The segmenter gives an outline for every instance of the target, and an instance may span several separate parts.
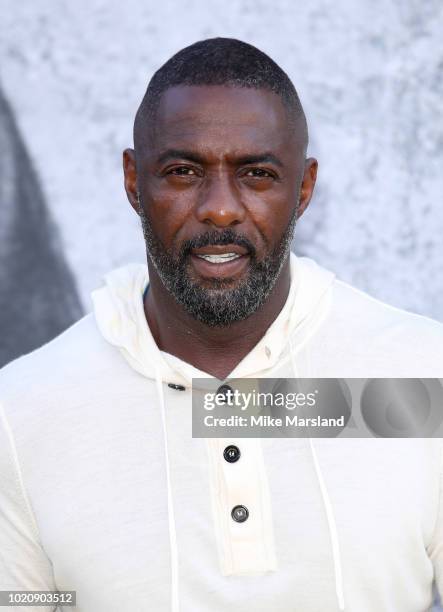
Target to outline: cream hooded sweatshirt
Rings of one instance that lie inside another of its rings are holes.
[[[441,439],[194,439],[191,435],[191,379],[209,376],[157,348],[144,317],[142,295],[149,282],[145,265],[132,265],[110,272],[103,287],[93,293],[94,310],[55,340],[0,370],[0,590],[77,590],[77,606],[79,612],[261,612],[424,612],[431,607],[433,579],[443,592],[443,472]],[[291,257],[291,290],[283,309],[262,339],[228,377],[443,377],[443,327],[434,321],[390,307],[345,284],[307,258]],[[240,503],[249,509],[249,519],[240,524],[231,519],[231,509]],[[227,444],[237,444],[242,456],[231,464],[222,457]],[[32,611],[53,609],[26,607]]]

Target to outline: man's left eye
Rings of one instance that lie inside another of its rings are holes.
[[[272,174],[266,170],[259,168],[252,168],[246,172],[245,176],[251,177],[266,178],[273,178]]]

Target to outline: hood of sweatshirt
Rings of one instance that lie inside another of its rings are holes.
[[[149,283],[148,267],[144,264],[130,264],[112,271],[104,277],[105,285],[94,291],[92,297],[96,322],[103,337],[120,351],[132,368],[144,376],[154,379],[159,374],[163,380],[177,384],[190,384],[192,377],[204,378],[209,375],[159,350],[147,324],[143,306],[143,294]],[[290,258],[291,284],[288,297],[282,310],[258,343],[230,374],[230,378],[260,377],[276,365],[285,351],[291,351],[292,359],[314,334],[319,324],[328,313],[331,301],[332,285],[335,277],[333,273],[321,267],[308,257],[298,257],[292,252]]]

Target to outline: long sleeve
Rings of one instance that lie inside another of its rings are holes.
[[[51,563],[41,545],[39,541],[37,526],[23,484],[18,460],[12,434],[6,418],[5,412],[0,402],[0,590],[56,590]],[[38,607],[28,606],[25,610],[38,612],[53,611],[54,607],[42,606]],[[11,607],[6,607],[1,609],[14,611],[23,608]]]

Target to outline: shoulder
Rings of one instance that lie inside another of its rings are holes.
[[[397,329],[413,334],[430,332],[443,340],[443,324],[435,320],[388,304],[336,278],[333,285],[335,308],[339,310],[350,322],[355,321],[370,327],[381,328],[386,331]]]
[[[91,312],[71,326],[61,334],[35,351],[16,359],[0,369],[0,400],[5,404],[25,398],[35,398],[35,402],[46,395],[62,394],[64,389],[80,385],[86,386],[95,379],[105,376],[115,369],[116,365],[125,365],[117,350],[104,340],[97,327],[94,316]]]
[[[383,361],[391,359],[406,363],[409,359],[409,365],[424,371],[425,375],[441,377],[443,373],[443,324],[435,320],[391,306],[344,282],[336,279],[333,284],[332,300],[330,316],[336,332],[348,338],[354,345],[354,351],[368,351]]]

